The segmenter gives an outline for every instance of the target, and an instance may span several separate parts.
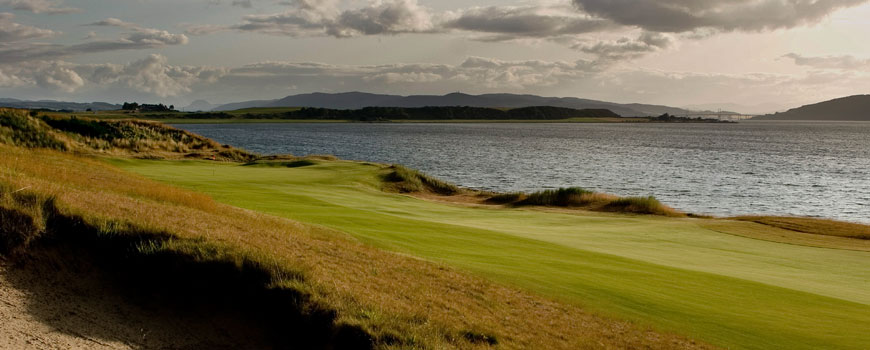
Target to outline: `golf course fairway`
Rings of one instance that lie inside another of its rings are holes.
[[[293,168],[252,166],[204,161],[111,160],[114,165],[149,178],[206,193],[223,203],[334,229],[372,246],[450,265],[502,283],[517,286],[559,300],[577,304],[603,314],[634,320],[641,324],[694,337],[727,348],[758,349],[870,349],[870,251],[825,248],[765,241],[708,230],[710,223],[747,229],[765,226],[736,221],[492,207],[482,207],[436,202],[381,191],[380,175],[384,171],[381,165],[340,161],[319,161],[315,165]]]

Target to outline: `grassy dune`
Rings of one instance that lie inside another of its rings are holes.
[[[383,193],[382,177],[390,171],[380,166],[338,161],[325,161],[315,165],[291,168],[256,168],[204,162],[166,162],[118,159],[113,164],[148,177],[212,195],[218,201],[346,232],[367,244],[452,265],[484,277],[606,313],[688,335],[720,346],[753,349],[867,348],[870,340],[865,330],[870,318],[870,270],[866,269],[870,253],[856,250],[839,250],[772,242],[727,234],[718,231],[758,230],[767,226],[749,222],[583,212],[458,205],[426,201],[404,195]],[[706,228],[715,223],[717,231]]]

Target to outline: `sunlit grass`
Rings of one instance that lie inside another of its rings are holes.
[[[870,272],[862,267],[870,258],[867,252],[833,250],[763,241],[719,233],[703,228],[709,223],[720,223],[725,229],[744,228],[757,231],[761,226],[747,222],[577,211],[572,209],[479,207],[428,202],[408,196],[381,192],[382,176],[394,170],[387,167],[348,162],[328,162],[300,168],[255,168],[227,165],[139,161],[118,161],[119,166],[150,177],[207,192],[223,202],[323,226],[350,233],[363,242],[387,249],[448,263],[483,276],[614,315],[694,336],[718,345],[737,348],[860,348],[870,342],[863,334],[863,325],[870,321],[870,296],[866,282]],[[649,206],[650,200],[626,200],[624,205]]]
[[[332,326],[358,328],[370,336],[377,349],[468,349],[497,347],[503,349],[552,348],[571,349],[593,347],[626,348],[687,348],[704,347],[681,337],[590,313],[580,308],[504,286],[441,265],[382,251],[362,244],[337,231],[218,204],[206,195],[151,181],[107,165],[100,160],[45,150],[0,146],[0,212],[4,252],[9,247],[25,247],[44,233],[46,220],[64,218],[85,226],[54,225],[71,231],[53,230],[54,242],[90,242],[97,245],[83,248],[85,256],[102,255],[112,264],[103,268],[122,269],[130,265],[126,259],[148,262],[134,265],[144,274],[139,282],[160,283],[162,275],[167,280],[178,280],[180,271],[208,271],[216,277],[237,274],[253,288],[276,288],[305,296],[302,308],[291,312],[334,314]],[[289,296],[270,305],[251,304],[264,309],[254,311],[269,314],[269,309],[284,310],[280,301],[299,303]],[[240,166],[236,167],[260,171],[313,168],[256,168]],[[176,266],[176,270],[160,270],[162,266]],[[269,277],[249,279],[244,275]],[[190,164],[215,164],[211,162],[194,162]],[[223,182],[215,173],[214,181]],[[219,288],[207,292],[222,293]]]

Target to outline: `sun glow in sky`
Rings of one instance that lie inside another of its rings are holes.
[[[0,97],[118,102],[126,100],[157,101],[182,105],[201,98],[218,104],[253,99],[271,99],[299,93],[359,91],[399,94],[443,94],[456,91],[471,93],[507,92],[710,108],[737,108],[750,113],[765,112],[847,95],[867,93],[870,88],[870,0],[549,0],[545,1],[429,0],[0,0]]]

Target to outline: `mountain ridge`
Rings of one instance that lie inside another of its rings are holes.
[[[62,110],[70,110],[78,112],[85,111],[89,109],[94,111],[117,110],[121,108],[121,105],[104,102],[72,102],[49,100],[23,100],[12,98],[0,98],[0,107],[27,109],[39,109]]]
[[[806,105],[791,109],[784,112],[765,115],[753,118],[759,120],[818,120],[841,121],[870,121],[870,95],[853,95]]]
[[[216,107],[212,111],[225,111],[258,107],[306,107],[344,109],[358,109],[368,107],[403,107],[407,108],[428,107],[461,106],[493,108],[516,108],[540,106],[547,106],[578,109],[608,109],[623,117],[654,116],[666,113],[673,114],[685,114],[693,112],[685,109],[660,105],[642,104],[623,104],[571,97],[545,97],[527,94],[510,94],[504,93],[473,95],[461,93],[452,93],[444,95],[412,95],[406,96],[358,92],[330,93],[318,93],[291,95],[277,100],[253,100],[226,104]]]

